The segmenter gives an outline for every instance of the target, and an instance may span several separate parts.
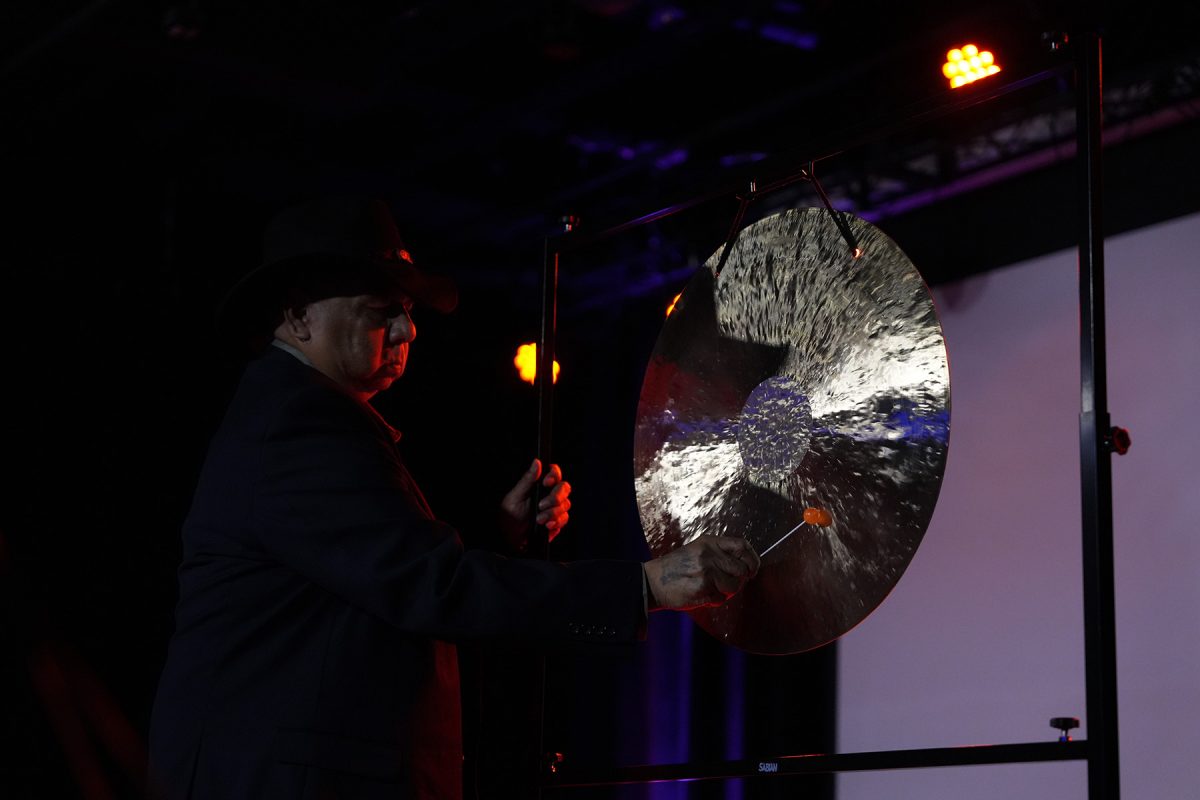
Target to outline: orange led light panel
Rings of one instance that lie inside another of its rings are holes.
[[[986,50],[982,51],[974,44],[966,44],[961,47],[956,47],[949,50],[942,68],[943,75],[949,80],[950,88],[956,88],[1000,72],[1002,67],[996,62],[994,54]]]
[[[536,344],[528,343],[520,345],[514,358],[513,362],[517,369],[521,380],[532,384],[536,381],[537,359]],[[556,359],[553,364],[553,380],[556,384],[560,371],[560,366]]]

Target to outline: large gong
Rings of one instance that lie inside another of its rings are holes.
[[[800,208],[768,217],[742,230],[718,276],[721,249],[714,253],[686,288],[663,327],[645,375],[635,430],[635,488],[644,532],[652,554],[661,556],[704,534],[744,537],[763,558],[759,574],[723,606],[689,612],[699,625],[720,640],[752,652],[782,654],[812,649],[847,633],[881,603],[907,568],[931,518],[946,465],[949,427],[949,375],[943,335],[929,291],[913,264],[887,235],[863,219],[843,214],[862,251],[855,259],[829,210]]]

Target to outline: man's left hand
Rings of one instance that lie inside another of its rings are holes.
[[[571,489],[570,484],[562,479],[562,472],[558,465],[552,464],[543,478],[541,461],[535,458],[530,467],[501,502],[503,532],[509,544],[516,550],[524,550],[527,544],[532,498],[539,476],[543,486],[550,490],[538,504],[537,523],[547,527],[549,541],[553,540],[568,522],[570,503],[569,496]]]

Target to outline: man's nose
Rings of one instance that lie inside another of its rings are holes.
[[[405,311],[389,321],[388,336],[389,343],[394,345],[413,341],[416,336],[416,328],[410,315]]]

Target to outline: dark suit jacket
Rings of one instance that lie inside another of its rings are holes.
[[[390,431],[373,411],[285,351],[271,348],[247,370],[209,452],[185,528],[176,627],[155,704],[151,734],[151,776],[169,797],[209,798],[376,797],[460,797],[462,767],[457,659],[451,640],[467,637],[519,637],[548,641],[626,642],[637,638],[643,619],[642,571],[638,563],[593,561],[562,564],[510,559],[464,548],[454,530],[435,520],[398,454]]]

